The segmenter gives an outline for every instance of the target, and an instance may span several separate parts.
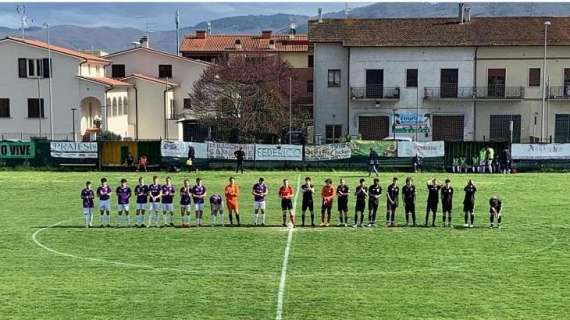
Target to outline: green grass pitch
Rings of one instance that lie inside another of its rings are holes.
[[[297,228],[293,231],[283,292],[282,319],[568,319],[567,303],[570,298],[570,216],[568,210],[570,182],[567,174],[457,175],[424,173],[412,175],[418,188],[418,220],[423,222],[426,194],[425,181],[434,176],[442,180],[450,176],[456,191],[454,202],[454,225],[462,225],[463,186],[469,177],[477,183],[476,228],[390,228],[358,229],[337,227],[338,213],[333,213],[334,228]],[[138,173],[98,173],[10,172],[0,172],[0,319],[276,319],[283,261],[289,230],[281,227],[251,228],[136,228],[86,229],[81,227],[83,222],[79,193],[85,180],[96,182],[105,175],[114,189],[122,176],[127,178],[133,187]],[[281,218],[276,192],[282,178],[288,177],[295,188],[299,177],[311,176],[319,191],[324,178],[346,178],[352,193],[361,174],[356,172],[302,172],[290,171],[250,172],[236,176],[242,192],[240,199],[242,223],[251,223],[252,214],[251,186],[262,175],[271,189],[268,204],[268,223],[278,226]],[[488,229],[488,199],[496,193],[505,201],[503,229]],[[200,172],[210,193],[221,192],[231,172]],[[195,179],[195,173],[171,174],[178,190],[184,178]],[[401,184],[408,173],[381,174],[384,191],[392,176],[399,176]],[[385,199],[383,194],[378,218],[383,225]],[[397,213],[398,224],[404,222],[401,206]],[[354,196],[350,196],[350,210],[354,210]],[[144,173],[145,181],[150,182],[152,173]],[[207,206],[205,223],[209,223],[209,210]],[[296,203],[298,210],[301,202],[298,196]],[[441,224],[441,212],[436,223]],[[160,173],[162,179],[170,174]],[[31,238],[35,232],[37,243]]]

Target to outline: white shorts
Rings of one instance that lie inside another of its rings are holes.
[[[162,205],[163,211],[168,212],[172,212],[174,211],[174,207],[173,203],[163,203]]]
[[[146,203],[137,203],[136,205],[136,209],[139,210],[146,210],[147,208]]]
[[[100,200],[99,205],[100,210],[105,210],[107,211],[111,210],[110,200]]]
[[[93,211],[93,208],[83,208],[83,211],[84,215],[91,215]]]
[[[129,204],[117,204],[117,210],[120,211],[127,211],[128,213],[129,209]]]
[[[180,208],[181,210],[188,211],[189,207],[191,206],[189,205],[182,205],[181,203]]]
[[[195,211],[203,211],[204,209],[204,205],[206,204],[202,203],[195,203]]]
[[[156,211],[160,211],[161,209],[161,204],[158,202],[150,202],[149,205],[149,210]]]
[[[483,166],[484,165],[486,164],[486,160],[480,160],[479,165]]]
[[[262,209],[260,210],[265,210],[266,206],[266,202],[264,201],[254,201],[254,209],[257,210]]]

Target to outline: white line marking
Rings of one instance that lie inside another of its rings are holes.
[[[157,267],[149,265],[145,265],[121,262],[119,261],[108,260],[90,257],[79,256],[59,251],[51,248],[45,245],[38,240],[38,235],[42,232],[48,229],[63,224],[69,220],[65,220],[37,230],[32,235],[32,239],[34,243],[43,249],[54,254],[71,258],[76,259],[92,261],[102,263],[111,264],[129,267],[138,268],[149,269],[153,271],[172,271],[190,274],[201,275],[217,275],[232,276],[236,275],[251,276],[253,275],[249,273],[237,272],[209,272],[197,271],[165,267]],[[265,275],[269,277],[273,277],[273,275]],[[257,273],[255,276],[259,276]]]
[[[286,282],[288,261],[293,235],[293,228],[289,228],[288,236],[284,254],[282,267],[280,281],[278,291],[277,303],[276,320],[281,320],[283,316],[283,311],[284,295]],[[297,186],[296,191],[293,202],[293,213],[296,209],[297,199],[300,188],[300,173],[297,178]]]

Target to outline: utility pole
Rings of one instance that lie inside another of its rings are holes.
[[[292,77],[289,77],[289,144],[292,144]]]
[[[75,123],[75,111],[78,109],[73,107],[71,108],[72,114],[72,122],[73,140],[75,142],[77,142],[76,136]]]
[[[541,142],[544,142],[545,134],[544,130],[545,124],[545,101],[547,92],[546,91],[546,68],[547,46],[547,36],[548,28],[551,24],[551,22],[549,21],[545,21],[544,24],[544,56],[543,65],[542,84],[543,88],[542,101],[542,105],[541,128]]]
[[[49,24],[45,22],[44,26],[46,27],[47,33],[48,55],[48,70],[49,78],[48,76],[49,92],[49,114],[50,134],[50,139],[54,141],[54,131],[53,110],[52,77],[52,61],[51,54],[50,37],[50,33]]]

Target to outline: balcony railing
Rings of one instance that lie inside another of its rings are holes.
[[[351,87],[351,98],[357,100],[359,99],[362,100],[368,99],[373,100],[396,100],[400,98],[400,87],[388,87],[381,85],[368,85],[364,87]]]
[[[485,100],[487,99],[491,100],[500,99],[520,99],[524,98],[524,87],[507,87],[503,85],[493,85],[495,86],[476,87],[474,91],[475,95],[475,99],[481,100]]]
[[[549,99],[557,100],[561,100],[570,99],[570,83],[569,85],[549,87],[549,96],[548,94]]]
[[[473,99],[473,87],[459,87],[455,85],[444,85],[446,86],[434,87],[424,87],[424,99],[431,99],[435,100],[440,99]]]

